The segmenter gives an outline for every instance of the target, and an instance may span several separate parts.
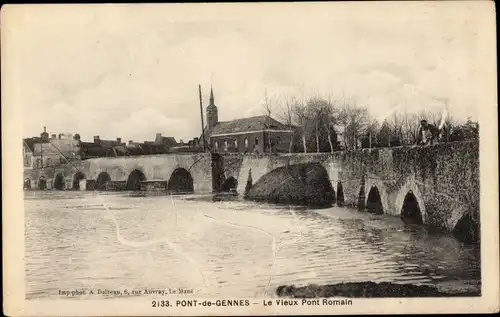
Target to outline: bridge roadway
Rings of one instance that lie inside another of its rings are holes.
[[[24,172],[25,186],[33,188],[121,190],[146,189],[187,192],[206,193],[236,187],[239,194],[243,193],[250,178],[253,185],[263,176],[280,167],[296,164],[321,164],[327,173],[339,205],[351,205],[374,212],[400,216],[411,216],[418,213],[423,223],[451,231],[456,230],[464,223],[479,224],[479,144],[475,142],[453,142],[424,147],[406,147],[363,149],[354,151],[327,153],[299,153],[272,155],[268,154],[260,155],[227,154],[215,155],[208,153],[173,154],[91,159],[39,170],[28,170]]]

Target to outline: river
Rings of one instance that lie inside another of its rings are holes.
[[[25,195],[26,299],[60,298],[59,290],[83,288],[106,289],[182,288],[193,291],[196,297],[224,296],[229,297],[248,297],[275,296],[275,287],[285,284],[299,285],[365,281],[421,284],[432,285],[443,291],[480,289],[479,246],[464,245],[451,235],[442,233],[431,233],[423,226],[406,226],[396,217],[370,214],[347,208],[312,209],[261,204],[244,201],[213,202],[209,199],[198,199],[194,196],[168,196],[132,197],[125,192],[26,191]]]

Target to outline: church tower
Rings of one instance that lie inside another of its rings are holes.
[[[206,110],[207,114],[207,120],[208,128],[211,128],[217,124],[218,120],[218,110],[214,102],[214,96],[212,86],[211,89],[209,103]]]

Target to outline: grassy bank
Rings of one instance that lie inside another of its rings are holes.
[[[405,284],[400,284],[385,282],[378,283],[370,282],[357,282],[355,283],[343,283],[324,285],[316,285],[312,284],[304,287],[296,287],[293,285],[287,285],[279,286],[276,290],[276,294],[281,297],[304,298],[337,297],[359,298],[394,297],[461,297],[480,296],[480,291],[442,292],[433,286]]]

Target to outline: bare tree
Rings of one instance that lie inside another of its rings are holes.
[[[335,152],[334,151],[334,147],[332,142],[331,133],[331,129],[334,128],[335,124],[337,120],[338,113],[337,113],[334,105],[333,105],[331,101],[331,97],[329,94],[328,98],[328,102],[325,109],[327,118],[325,126],[327,133],[328,140],[330,147],[331,153]]]
[[[392,113],[392,114],[388,119],[387,121],[389,125],[390,132],[389,139],[389,146],[390,146],[392,138],[393,139],[399,140],[402,144],[404,136],[404,116],[399,112],[396,111]]]
[[[403,138],[402,140],[403,144],[416,144],[416,143],[418,139],[418,129],[420,124],[419,115],[414,113],[410,113],[406,111],[401,114],[402,115],[403,127]]]
[[[295,120],[300,128],[301,135],[303,148],[303,152],[307,154],[307,144],[306,140],[307,138],[306,136],[308,131],[308,127],[310,123],[308,118],[306,105],[302,102],[298,102],[294,104],[293,105],[292,110],[293,116]]]
[[[419,122],[422,120],[426,120],[428,123],[433,125],[437,127],[439,126],[442,116],[442,112],[440,111],[427,110],[423,110],[419,112],[418,111],[418,116]]]
[[[448,113],[444,121],[444,125],[443,125],[441,134],[442,136],[442,140],[445,142],[449,142],[450,140],[451,135],[455,129],[459,126],[460,126],[460,122],[452,115]]]
[[[366,131],[366,135],[368,139],[368,147],[371,148],[375,145],[373,141],[376,135],[379,128],[379,126],[378,121],[374,118],[370,118],[367,127]]]
[[[347,149],[356,149],[358,146],[358,142],[361,136],[367,132],[368,128],[372,122],[372,119],[369,113],[367,108],[357,106],[355,99],[348,102],[344,97],[343,104],[338,117],[341,124],[345,127],[344,138],[344,142]]]
[[[282,114],[279,116],[281,120],[282,119],[292,132],[290,136],[289,149],[289,153],[292,153],[293,147],[294,134],[293,119],[293,109],[296,103],[296,98],[292,96],[290,99],[286,94],[283,94],[284,104],[284,109],[282,109]]]
[[[306,112],[308,117],[308,121],[310,121],[312,126],[314,126],[314,130],[316,147],[316,152],[319,153],[320,151],[320,133],[319,129],[320,125],[320,119],[324,110],[325,106],[324,100],[317,96],[314,96],[308,100],[306,104]]]
[[[269,129],[269,126],[268,121],[270,120],[272,112],[271,106],[270,106],[267,93],[267,89],[266,87],[264,94],[265,101],[264,105],[265,115],[266,113],[265,123],[264,123],[266,128]],[[272,151],[271,133],[272,132],[268,131],[268,143],[269,153],[273,152]]]

